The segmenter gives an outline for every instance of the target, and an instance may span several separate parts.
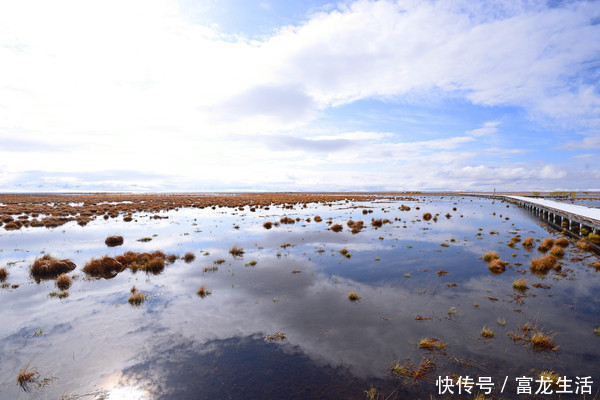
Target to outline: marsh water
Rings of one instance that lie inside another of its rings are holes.
[[[364,399],[370,386],[376,388],[383,398],[471,398],[475,395],[438,395],[437,376],[491,377],[494,398],[518,398],[515,377],[537,378],[541,370],[551,370],[570,378],[592,376],[592,399],[600,387],[600,337],[593,332],[600,326],[600,274],[591,265],[599,259],[570,245],[561,261],[563,273],[533,274],[529,268],[530,259],[542,255],[534,248],[528,251],[519,242],[512,248],[506,245],[514,235],[557,238],[561,235],[515,204],[474,197],[422,197],[412,199],[297,205],[290,210],[279,206],[254,211],[229,208],[181,209],[162,214],[166,219],[153,219],[150,214],[134,214],[134,221],[96,219],[82,228],[73,222],[57,228],[28,228],[0,233],[0,264],[10,273],[0,294],[0,399]],[[189,263],[180,258],[157,275],[125,270],[112,279],[87,279],[81,269],[92,257],[117,255],[129,250],[143,252],[159,250],[181,256],[190,251],[197,257]],[[76,262],[75,279],[66,298],[49,297],[56,288],[54,280],[35,282],[29,275],[29,265],[44,253]],[[527,323],[550,335],[558,349],[538,352],[528,342],[507,336]],[[389,367],[395,362],[414,369],[428,359],[436,367],[419,379],[395,376]],[[484,253],[494,250],[509,264],[504,274],[492,274],[483,260]],[[17,373],[26,366],[39,372],[38,383],[25,392],[17,383]],[[424,337],[445,341],[446,350],[428,351],[417,346]],[[132,306],[127,301],[133,285],[148,297],[140,306]],[[122,246],[107,248],[105,237],[117,234],[126,238]],[[353,235],[346,224],[349,219],[365,221],[365,229]],[[301,220],[265,229],[262,224],[285,217]],[[522,293],[512,288],[512,281],[526,277],[529,289]],[[234,258],[228,251],[235,245],[244,249],[244,255]],[[494,338],[486,339],[480,335],[483,326],[494,330]],[[344,226],[342,232],[329,231],[329,219]],[[376,230],[370,218],[391,220]],[[204,298],[195,294],[202,285],[212,293]],[[422,219],[424,213],[439,214],[436,221]],[[285,334],[283,340],[267,340],[279,331]],[[361,297],[357,302],[347,299],[352,290]],[[224,258],[216,271],[204,270]],[[412,208],[401,212],[401,203]],[[351,257],[340,254],[345,247]],[[499,393],[506,376],[507,386]],[[548,288],[532,287],[537,282]],[[318,214],[324,222],[313,221]]]

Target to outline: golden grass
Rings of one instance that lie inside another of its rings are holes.
[[[105,240],[105,244],[109,247],[113,247],[122,245],[124,242],[124,240],[122,236],[108,236]]]
[[[105,256],[101,258],[93,258],[84,266],[83,271],[85,274],[95,277],[101,277],[106,279],[110,279],[115,277],[118,273],[122,272],[125,268],[125,266],[114,258],[109,256]]]
[[[587,240],[595,244],[600,244],[600,235],[593,233],[589,233],[587,236]]]
[[[538,251],[545,252],[546,252],[555,245],[554,244],[555,240],[552,238],[545,238],[542,242],[538,247]]]
[[[147,298],[142,292],[136,291],[129,296],[128,301],[132,306],[136,306],[137,307],[141,306],[146,299]]]
[[[243,255],[245,251],[241,248],[240,248],[235,245],[229,250],[229,253],[233,255],[234,257],[241,256]]]
[[[48,254],[47,254],[40,258],[36,258],[30,268],[30,274],[37,282],[41,279],[52,279],[57,277],[61,274],[69,272],[75,269],[76,267],[75,263],[68,259],[64,259],[60,260],[55,258]]]
[[[352,301],[356,301],[360,299],[361,297],[355,292],[353,291],[348,294],[348,299]]]
[[[72,284],[72,279],[68,275],[63,273],[64,274],[59,275],[56,281],[56,285],[59,289],[64,291],[68,289],[69,289]]]
[[[582,238],[578,240],[575,245],[578,249],[585,251],[589,251],[592,249],[592,245],[587,241],[584,239]]]
[[[499,256],[497,252],[495,251],[492,251],[485,253],[483,258],[485,262],[491,262],[492,260],[499,259]]]
[[[201,298],[205,298],[207,296],[212,294],[212,293],[209,289],[208,291],[204,285],[203,284],[197,292],[197,295],[201,297]]]
[[[530,267],[533,272],[546,272],[551,269],[557,269],[557,257],[551,254],[549,254],[542,257],[532,259],[530,263]]]
[[[4,282],[7,278],[8,276],[8,272],[6,268],[2,267],[1,269],[0,267],[0,282]]]
[[[528,279],[517,279],[519,280],[515,280],[512,285],[514,289],[522,291],[528,289],[527,280]]]
[[[560,246],[556,245],[554,245],[550,250],[550,254],[554,255],[556,257],[560,258],[564,256],[564,248]]]
[[[522,246],[526,248],[530,248],[533,246],[534,238],[532,237],[526,237],[522,242]]]
[[[18,372],[17,378],[17,382],[22,389],[27,393],[31,390],[30,385],[36,381],[40,374],[37,370],[29,368],[29,363]]]
[[[189,263],[195,260],[196,257],[194,253],[192,252],[186,252],[183,258],[186,263]]]
[[[567,238],[561,237],[555,241],[555,245],[558,246],[565,248],[568,247],[570,242],[569,241]]]
[[[542,351],[553,350],[558,350],[554,343],[553,339],[548,335],[540,331],[534,333],[531,337],[530,341],[532,346],[536,350]]]
[[[492,338],[494,337],[494,333],[492,329],[489,329],[484,326],[481,331],[481,336],[485,338]]]
[[[490,271],[494,273],[500,273],[505,271],[505,267],[506,263],[500,259],[496,258],[491,261],[488,266]]]
[[[429,338],[425,337],[427,338],[422,338],[419,342],[418,347],[422,349],[431,350],[445,350],[447,346],[448,345],[444,342],[438,339],[434,338]]]

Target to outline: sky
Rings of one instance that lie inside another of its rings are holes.
[[[463,190],[473,191],[600,190],[600,1],[430,0],[328,1],[261,0],[22,0],[0,2],[0,192],[147,191],[414,191]]]

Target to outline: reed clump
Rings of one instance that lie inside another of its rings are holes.
[[[48,254],[46,254],[40,258],[36,258],[30,268],[30,274],[37,282],[41,279],[53,279],[57,277],[61,274],[69,272],[75,269],[76,267],[75,263],[68,259],[57,259]]]
[[[69,275],[62,273],[64,274],[59,275],[56,281],[56,285],[60,290],[65,291],[71,287],[72,283],[72,278],[68,276]]]
[[[124,243],[124,239],[123,236],[108,236],[105,240],[105,244],[109,247],[114,247],[122,245]]]
[[[31,389],[30,385],[34,383],[39,378],[40,374],[37,370],[29,368],[29,363],[18,372],[17,378],[17,382],[23,391],[29,393]]]
[[[521,291],[528,290],[527,279],[517,279],[519,280],[515,280],[512,285],[514,289]]]
[[[498,274],[504,272],[506,268],[505,268],[507,263],[498,258],[497,259],[493,259],[489,264],[489,270],[494,273]]]
[[[419,348],[429,350],[445,350],[447,346],[448,345],[444,342],[438,339],[434,338],[422,338],[419,343],[418,346]]]

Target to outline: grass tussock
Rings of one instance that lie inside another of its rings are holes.
[[[444,342],[438,339],[434,338],[422,338],[419,342],[418,347],[422,349],[429,350],[445,350],[447,346],[448,345]]]
[[[527,280],[528,279],[517,279],[519,280],[515,280],[512,285],[514,289],[518,290],[523,291],[528,289]]]
[[[592,250],[592,246],[589,242],[582,238],[576,242],[575,246],[579,249],[584,251],[588,251]]]
[[[556,257],[560,258],[564,256],[564,248],[560,246],[556,245],[554,245],[550,250],[550,254],[554,255]]]
[[[492,260],[499,259],[499,256],[497,252],[495,251],[486,252],[483,258],[485,262],[491,262]]]
[[[69,275],[63,273],[58,277],[56,281],[56,285],[60,290],[64,291],[68,289],[69,289],[72,284],[72,278],[68,276]]]
[[[544,351],[555,350],[557,349],[551,336],[540,331],[534,333],[531,337],[531,344],[534,349],[540,351]]]
[[[424,213],[423,216],[422,216],[425,221],[427,221],[431,220],[432,216],[431,214],[427,212],[428,213]]]
[[[124,243],[124,239],[123,236],[108,236],[105,240],[105,244],[109,247],[114,247],[122,245]]]
[[[551,249],[554,245],[555,240],[552,238],[545,238],[542,242],[538,247],[538,251],[542,252],[546,252]]]
[[[587,240],[595,244],[600,244],[600,235],[593,233],[589,233],[587,236]]]
[[[522,246],[526,248],[530,248],[533,246],[534,238],[532,237],[526,237],[522,242]]]
[[[1,269],[0,267],[0,282],[4,282],[7,278],[8,276],[8,272],[6,268],[2,267]]]
[[[551,254],[549,254],[542,257],[532,259],[530,263],[530,267],[533,272],[539,272],[544,273],[552,269],[558,269],[557,261],[557,257]]]
[[[322,222],[322,218],[321,217],[317,215],[317,216],[314,217],[314,221],[317,222]]]
[[[189,263],[195,260],[196,257],[194,253],[192,252],[186,252],[183,258],[186,263]]]
[[[501,259],[497,258],[498,259],[493,259],[489,264],[489,270],[494,273],[501,273],[505,271],[506,269],[506,262],[502,261]]]
[[[128,301],[132,306],[137,307],[141,306],[143,303],[147,298],[143,293],[139,291],[134,287],[132,287],[131,291],[131,295],[129,296]]]
[[[30,268],[30,275],[37,281],[44,279],[53,279],[64,273],[68,273],[76,268],[75,263],[68,259],[57,259],[48,254],[47,254],[40,258],[36,258]]]
[[[229,251],[229,253],[233,255],[235,257],[241,256],[243,255],[245,251],[241,248],[237,247],[235,244]]]
[[[335,232],[339,232],[343,230],[343,226],[339,224],[333,224],[329,229]]]
[[[201,297],[201,298],[205,298],[207,296],[212,294],[213,293],[209,290],[208,290],[203,284],[197,292],[197,295]]]
[[[23,391],[29,393],[31,389],[31,385],[35,383],[41,374],[36,370],[29,367],[29,363],[19,371],[17,378],[17,382]]]
[[[295,220],[286,216],[285,216],[280,219],[280,223],[285,224],[295,224]]]
[[[268,230],[269,229],[271,229],[273,225],[272,222],[268,221],[263,224],[263,227]]]
[[[348,299],[351,301],[356,301],[360,299],[361,297],[355,292],[353,291],[348,294]]]
[[[114,258],[109,256],[105,256],[101,258],[93,258],[83,267],[83,272],[90,276],[100,278],[110,279],[115,277],[118,273],[122,272],[126,267]]]
[[[494,333],[492,329],[487,328],[484,326],[481,331],[481,336],[485,338],[492,338],[494,337]]]
[[[564,248],[568,247],[570,243],[568,239],[563,237],[561,237],[555,241],[555,246],[559,246],[563,248]]]

